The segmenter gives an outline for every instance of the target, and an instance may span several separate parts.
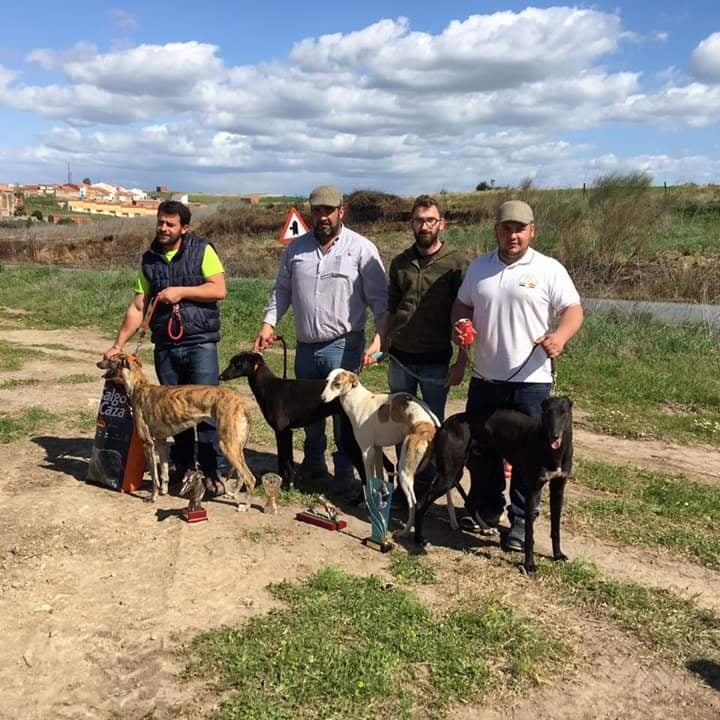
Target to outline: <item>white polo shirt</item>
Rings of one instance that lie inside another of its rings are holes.
[[[553,319],[571,305],[580,304],[580,297],[566,269],[556,260],[529,248],[520,260],[510,265],[503,264],[496,250],[473,261],[467,271],[457,296],[459,301],[473,308],[473,325],[477,333],[473,376],[494,380],[506,380],[522,366],[532,351],[534,341],[551,331]],[[511,382],[551,382],[551,362],[541,347],[536,347],[527,364],[512,378]]]

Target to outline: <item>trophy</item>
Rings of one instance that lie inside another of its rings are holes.
[[[374,477],[368,477],[363,489],[371,523],[371,536],[364,539],[362,544],[384,553],[392,550],[394,546],[390,539],[388,531],[390,519],[391,501],[393,490],[393,486],[382,478]]]
[[[261,482],[267,497],[266,503],[264,507],[264,512],[267,513],[277,514],[278,511],[277,498],[281,488],[282,480],[281,476],[275,473],[265,473],[261,478]]]
[[[179,493],[181,497],[187,498],[189,501],[188,506],[182,510],[183,517],[189,523],[193,523],[207,520],[207,513],[206,509],[202,507],[201,502],[204,496],[206,489],[204,481],[205,477],[201,470],[188,470],[183,478],[182,485]]]
[[[335,531],[343,529],[347,526],[347,522],[343,520],[338,519],[340,513],[336,507],[326,499],[323,495],[318,495],[309,506],[307,510],[296,514],[297,520]]]

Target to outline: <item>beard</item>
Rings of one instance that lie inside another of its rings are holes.
[[[421,248],[425,249],[431,247],[437,240],[439,236],[439,231],[420,231],[415,233],[414,233],[416,245]]]
[[[337,236],[340,230],[341,220],[339,220],[335,223],[330,222],[326,223],[317,222],[313,226],[313,231],[316,237],[323,245]]]

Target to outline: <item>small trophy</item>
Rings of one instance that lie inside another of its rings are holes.
[[[282,480],[281,476],[275,473],[265,473],[261,478],[261,482],[267,497],[266,503],[264,507],[264,512],[267,513],[277,514],[278,511],[277,498],[281,488]]]
[[[371,536],[364,539],[362,544],[384,553],[392,550],[394,546],[390,539],[388,531],[390,520],[391,501],[393,490],[393,486],[382,478],[368,477],[363,488],[371,522]]]
[[[202,507],[201,503],[206,491],[204,474],[198,470],[188,470],[183,478],[181,489],[179,495],[189,500],[188,506],[182,510],[183,517],[189,523],[194,523],[207,520],[207,513],[206,509]]]
[[[323,495],[319,495],[315,499],[309,506],[307,510],[296,514],[297,520],[335,531],[341,530],[347,526],[347,522],[343,520],[338,519],[340,513],[336,507],[326,499]]]

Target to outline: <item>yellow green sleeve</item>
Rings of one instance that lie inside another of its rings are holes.
[[[205,279],[217,274],[224,273],[224,268],[221,261],[214,248],[208,244],[204,252],[201,268],[202,274]]]

